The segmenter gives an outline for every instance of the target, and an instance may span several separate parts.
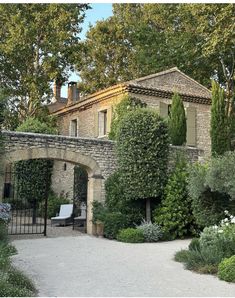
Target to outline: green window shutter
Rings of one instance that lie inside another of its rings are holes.
[[[99,114],[98,111],[95,111],[94,114],[94,133],[95,135],[93,136],[98,137],[99,135],[99,116],[98,118]]]
[[[111,128],[112,113],[112,106],[110,106],[107,110],[107,133],[109,133]]]
[[[164,103],[165,102],[160,102],[160,116],[164,118],[167,118],[168,116],[168,104]]]
[[[196,130],[196,108],[194,107],[188,107],[187,110],[187,145],[190,146],[196,146],[197,144],[197,142],[196,137],[197,139]]]

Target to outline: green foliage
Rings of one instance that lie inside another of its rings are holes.
[[[208,227],[204,228],[203,232],[201,233],[199,241],[200,241],[200,246],[202,249],[206,248],[210,248],[212,252],[213,251],[217,251],[221,254],[221,258],[230,257],[230,256],[235,254],[235,224],[227,224],[229,225],[216,226]]]
[[[5,221],[4,223],[1,219],[0,221],[0,241],[3,242],[7,242],[8,240],[7,225],[6,227]]]
[[[137,229],[141,230],[143,232],[144,238],[146,242],[156,242],[160,240],[162,236],[162,234],[161,227],[154,223],[144,221],[140,224],[142,225],[137,226]]]
[[[50,218],[55,216],[59,213],[60,209],[60,206],[63,204],[71,204],[71,202],[69,199],[59,196],[58,196],[51,191],[50,192],[48,196],[47,209],[47,218],[50,219]],[[39,209],[39,213],[42,217],[44,216],[45,208],[45,203],[44,201],[40,204]]]
[[[96,224],[98,222],[104,222],[105,219],[106,209],[103,204],[104,203],[102,203],[98,201],[94,201],[92,204],[92,208],[93,216],[92,220],[93,224]]]
[[[232,71],[234,64],[233,60],[234,50],[234,7],[233,3],[227,4],[177,4],[147,3],[119,4],[115,3],[113,7],[113,16],[103,21],[98,22],[88,30],[86,39],[83,43],[84,50],[80,53],[83,62],[78,61],[77,66],[83,82],[82,87],[86,92],[93,92],[120,82],[126,81],[161,71],[172,67],[176,65],[188,75],[206,86],[210,86],[210,78],[216,75],[220,83],[226,84],[226,78],[231,78],[230,83],[233,79]],[[223,69],[228,72],[228,76],[224,75]]]
[[[214,175],[214,182],[210,179],[207,178],[211,170],[211,164],[202,164],[196,163],[190,168],[189,172],[188,187],[189,195],[192,200],[192,204],[193,214],[195,218],[196,223],[201,227],[217,224],[224,218],[224,210],[233,210],[233,203],[230,199],[230,196],[221,190],[221,192],[217,191],[213,191],[210,187],[215,183],[221,185],[219,179]],[[230,181],[230,174],[233,178],[232,172],[228,172],[226,177]],[[211,180],[209,186],[207,183],[208,180]],[[217,172],[216,168],[213,169]]]
[[[222,280],[224,280],[228,282],[234,282],[235,284],[235,255],[233,255],[233,256],[229,258],[225,258],[219,265],[218,270],[218,277]]]
[[[219,85],[219,84],[212,80],[212,95],[211,118],[211,129],[210,133],[211,137],[211,150],[213,155],[221,155],[223,154],[231,149],[230,130],[230,123],[227,110],[226,103],[225,93],[223,89]]]
[[[15,180],[15,189],[17,197],[23,199],[22,202],[25,202],[25,204],[30,204],[34,211],[33,214],[33,222],[35,222],[36,216],[36,210],[39,206],[40,201],[43,201],[48,194],[50,188],[52,171],[53,167],[53,160],[39,159],[35,159],[33,160],[19,161],[14,164]],[[42,114],[40,119],[32,117],[30,117],[23,122],[17,129],[17,131],[31,132],[35,133],[52,134],[56,134],[57,130],[55,124],[55,120],[46,114]],[[15,206],[16,209],[19,206]],[[19,200],[16,201],[20,202]]]
[[[23,288],[19,286],[20,287],[11,284],[11,283],[8,282],[7,283],[5,279],[0,279],[0,296],[3,297],[34,297],[35,295],[36,294],[26,288],[23,287]]]
[[[200,239],[193,239],[189,246],[189,250],[183,251],[178,252],[175,256],[176,260],[184,263],[186,268],[188,269],[197,271],[201,273],[217,273],[219,263],[225,258],[235,255],[235,224],[232,222],[235,222],[235,218],[231,215],[230,219],[225,219],[221,222],[219,226],[214,226],[206,227],[200,235]]]
[[[127,95],[123,97],[123,98],[115,107],[115,108],[112,119],[111,125],[111,129],[109,135],[109,139],[114,140],[116,140],[117,131],[120,123],[123,118],[128,112],[133,111],[137,109],[146,107],[146,104],[141,102],[139,99],[133,98]]]
[[[183,102],[180,96],[176,93],[172,96],[172,101],[170,115],[168,124],[169,128],[169,134],[170,140],[173,145],[182,145],[186,143],[186,128],[187,130],[186,123],[186,119],[184,107]]]
[[[53,165],[53,161],[40,159],[36,159],[34,160],[20,161],[15,163],[14,168],[16,183],[16,189],[18,198],[23,199],[30,203],[40,202],[40,201],[44,200],[50,187],[51,177]]]
[[[193,250],[199,250],[200,248],[200,243],[199,238],[193,238],[190,243],[188,247],[188,248],[190,251]]]
[[[12,245],[8,243],[8,239],[6,237],[5,232],[4,232],[0,239],[0,297],[16,297],[20,296],[27,297],[35,296],[35,288],[32,282],[21,272],[12,266],[10,257],[16,254],[17,252],[16,248]],[[6,225],[0,223],[0,231],[7,231]]]
[[[127,114],[120,123],[117,135],[117,150],[119,166],[121,175],[120,179],[124,189],[126,198],[131,200],[156,198],[162,195],[167,178],[168,155],[169,149],[169,143],[166,124],[155,111],[147,109],[138,109]]]
[[[212,191],[226,194],[230,197],[230,201],[235,201],[235,187],[234,183],[235,179],[235,170],[234,166],[235,162],[235,152],[226,152],[224,155],[216,158],[212,158],[211,163],[211,165],[208,170],[206,178],[206,184],[210,187]]]
[[[107,238],[112,239],[116,239],[116,238],[118,234],[119,230],[127,228],[131,226],[131,224],[129,220],[126,215],[121,213],[122,212],[107,212],[105,215],[103,223],[104,223],[104,236]]]
[[[20,271],[14,268],[12,268],[8,271],[7,278],[7,282],[8,282],[14,286],[29,290],[30,291],[35,292],[35,286],[31,280]]]
[[[131,224],[139,224],[144,216],[144,205],[142,200],[137,200],[131,201],[126,198],[126,195],[125,190],[122,183],[121,178],[120,172],[116,171],[111,175],[108,178],[105,182],[105,190],[106,194],[105,205],[106,206],[108,211],[111,212],[120,212],[123,214],[125,214]]]
[[[196,232],[194,218],[192,213],[191,200],[189,197],[187,189],[187,180],[188,174],[186,161],[182,157],[178,157],[178,161],[176,162],[175,167],[172,173],[169,178],[168,182],[165,188],[165,196],[162,201],[159,207],[155,210],[154,215],[154,220],[157,224],[161,226],[165,239],[171,240],[177,238],[183,238],[189,235],[195,235]]]
[[[190,254],[188,250],[181,250],[177,252],[176,252],[174,256],[174,260],[178,262],[186,263],[189,257],[189,253]]]
[[[46,134],[58,134],[58,133],[55,121],[51,116],[48,116],[47,119],[48,122],[44,122],[40,121],[40,119],[32,117],[28,117],[21,125],[16,128],[16,131],[21,132],[28,132]]]
[[[140,243],[144,242],[145,238],[144,237],[143,231],[139,229],[131,228],[126,228],[128,229],[124,229],[120,230],[117,236],[117,240],[122,242],[133,243]]]
[[[0,75],[0,79],[4,86],[9,92],[11,96],[11,100],[10,104],[19,112],[20,122],[30,116],[34,116],[42,106],[42,102],[47,101],[50,94],[50,83],[57,78],[67,79],[69,70],[73,69],[74,59],[79,60],[78,54],[80,47],[78,42],[81,29],[80,24],[84,21],[85,12],[88,7],[88,4],[55,4],[11,4],[9,5],[1,4],[0,9],[1,18],[0,23],[0,35],[1,41],[0,50],[1,54]]]

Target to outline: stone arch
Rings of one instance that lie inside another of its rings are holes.
[[[72,151],[68,149],[52,148],[44,147],[38,148],[25,147],[27,148],[9,151],[4,154],[5,158],[3,162],[3,167],[7,164],[22,160],[39,159],[41,158],[46,159],[50,159],[63,161],[68,162],[75,164],[80,165],[85,168],[88,174],[88,180],[87,203],[87,234],[94,234],[94,227],[92,223],[92,202],[95,200],[101,201],[102,197],[102,179],[103,179],[101,170],[98,164],[92,157],[76,152]],[[1,181],[1,185],[3,185],[3,181]]]

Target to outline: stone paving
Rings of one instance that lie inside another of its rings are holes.
[[[178,240],[169,242],[134,244],[128,244],[85,235],[81,237],[76,234],[75,236],[51,237],[38,239],[16,240],[12,243],[18,248],[18,255],[13,257],[13,262],[16,266],[24,271],[34,280],[40,296],[56,297],[60,296],[83,297],[168,297],[172,296],[179,297],[235,297],[235,284],[231,284],[218,280],[217,277],[209,275],[202,275],[183,269],[183,265],[174,261],[173,258],[176,251],[187,247],[189,240]]]

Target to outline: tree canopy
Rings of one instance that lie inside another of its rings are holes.
[[[37,110],[40,109],[42,102],[47,99],[50,92],[50,84],[53,80],[58,79],[65,80],[68,74],[68,71],[73,69],[75,57],[78,59],[77,53],[79,49],[79,35],[86,10],[89,6],[85,4],[0,4],[0,11],[1,16],[0,23],[0,79],[1,85],[9,92],[11,100],[11,105],[19,114],[22,121],[28,116],[34,116]]]
[[[188,75],[206,86],[210,86],[210,78],[213,77],[230,89],[234,76],[233,70],[234,64],[235,28],[235,4],[229,4],[128,4],[113,4],[113,16],[104,21],[99,22],[88,31],[87,38],[83,43],[82,63],[77,63],[77,68],[80,72],[82,80],[81,89],[85,92],[93,92],[117,83],[153,73],[175,66],[179,68]]]

